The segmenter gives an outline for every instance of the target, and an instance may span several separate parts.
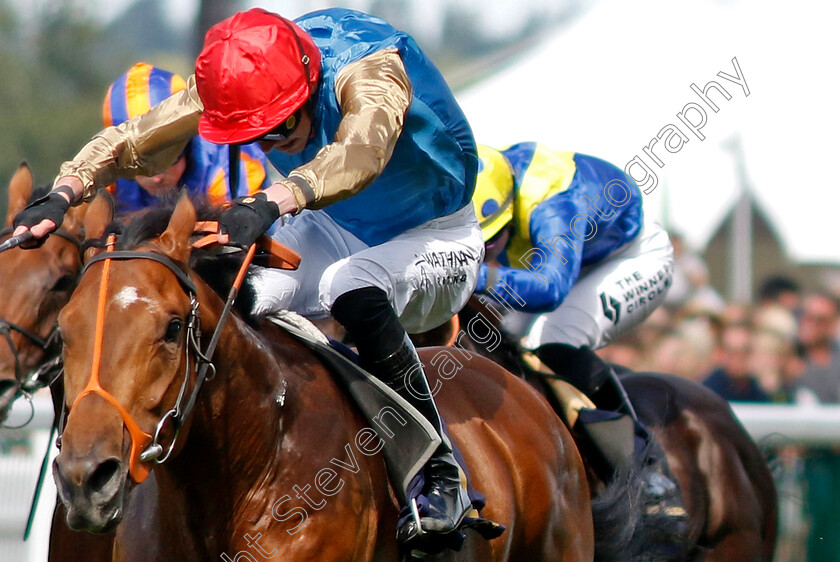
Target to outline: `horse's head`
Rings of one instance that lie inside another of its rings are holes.
[[[24,380],[33,370],[58,353],[58,343],[51,338],[58,313],[67,301],[75,285],[81,266],[79,246],[81,240],[82,218],[87,206],[71,207],[60,230],[49,238],[40,248],[26,250],[17,248],[0,253],[0,345],[0,425],[4,421],[13,401],[26,384]],[[19,168],[10,182],[8,190],[8,211],[3,231],[0,238],[5,239],[11,234],[13,219],[27,203],[46,190],[33,191],[33,181],[30,169],[24,162]]]
[[[63,434],[61,452],[54,463],[54,474],[62,500],[68,507],[68,524],[74,528],[103,532],[112,529],[122,517],[124,497],[132,481],[140,483],[149,471],[150,444],[176,442],[171,411],[177,405],[183,406],[182,393],[188,394],[195,376],[194,350],[195,289],[185,272],[191,254],[190,239],[196,223],[196,211],[187,197],[182,197],[171,216],[155,230],[141,224],[145,218],[135,219],[122,236],[113,253],[100,248],[86,251],[86,266],[76,290],[58,318],[64,343],[65,391],[69,413]],[[101,238],[109,218],[109,207],[92,203],[84,223],[89,238]],[[129,248],[145,257],[120,254]],[[164,263],[155,260],[148,256],[159,256]]]

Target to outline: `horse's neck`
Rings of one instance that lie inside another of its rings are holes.
[[[359,489],[356,478],[367,482],[384,476],[380,459],[366,457],[350,449],[361,421],[324,368],[311,352],[273,325],[268,326],[265,338],[259,338],[240,320],[231,316],[225,326],[214,358],[218,373],[202,390],[183,449],[178,456],[161,467],[166,474],[161,474],[162,497],[167,496],[166,488],[173,487],[171,493],[185,502],[181,523],[195,527],[193,535],[207,536],[206,527],[215,524],[213,546],[207,538],[207,548],[217,548],[226,541],[241,540],[242,533],[257,528],[275,527],[281,524],[278,517],[293,505],[311,501],[319,506],[325,501],[312,490],[307,498],[301,500],[300,489],[307,489],[321,469],[333,468],[350,489]],[[210,306],[202,306],[202,319],[214,326],[222,305],[213,297]],[[277,502],[287,496],[288,500],[276,513]],[[243,520],[248,522],[244,531],[236,526]],[[285,529],[293,527],[295,523],[283,523]],[[377,501],[383,501],[381,493],[377,492]],[[204,328],[207,339],[211,330]],[[384,481],[377,483],[384,490]]]

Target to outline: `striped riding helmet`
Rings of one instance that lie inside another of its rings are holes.
[[[103,103],[103,122],[105,127],[117,125],[147,112],[153,107],[173,94],[185,89],[186,85],[184,79],[180,76],[153,66],[143,61],[134,65],[128,72],[121,76],[109,87]]]

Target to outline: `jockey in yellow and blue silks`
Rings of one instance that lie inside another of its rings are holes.
[[[225,146],[211,143],[197,135],[192,139],[174,164],[162,173],[151,176],[140,175],[134,179],[120,178],[108,188],[115,197],[118,211],[130,212],[151,206],[161,197],[178,192],[181,187],[186,187],[190,194],[204,196],[212,203],[217,204],[232,198],[229,186],[229,149]],[[187,88],[183,77],[142,62],[136,64],[110,85],[103,103],[103,123],[105,127],[117,125],[143,114],[171,95]],[[266,156],[255,142],[240,146],[240,166],[238,187],[236,192],[238,196],[254,194],[269,185],[266,169]]]
[[[633,183],[626,183],[623,172],[605,161],[581,154],[557,151],[535,143],[520,143],[500,152],[480,146],[481,168],[474,202],[485,240],[491,241],[510,224],[510,239],[498,254],[499,267],[482,264],[476,291],[490,290],[507,305],[517,310],[536,313],[553,311],[561,305],[585,267],[598,263],[611,253],[635,238],[641,230],[644,216],[640,191]],[[600,348],[600,342],[579,342]]]
[[[673,249],[666,231],[655,221],[645,217],[640,190],[618,167],[592,156],[555,150],[538,143],[519,143],[501,151],[479,145],[479,173],[473,201],[485,241],[485,262],[481,266],[476,291],[492,298],[505,313],[504,327],[517,336],[524,336],[523,345],[534,352],[544,364],[590,397],[598,409],[582,410],[575,429],[597,454],[593,467],[607,481],[621,467],[639,461],[638,453],[646,449],[661,453],[650,433],[640,424],[616,374],[593,352],[639,324],[663,301],[673,275]],[[654,459],[664,470],[648,472],[647,500],[680,520],[685,516],[677,488],[669,477],[663,455]]]

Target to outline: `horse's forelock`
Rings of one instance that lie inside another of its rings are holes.
[[[113,223],[106,232],[117,232],[118,236],[116,248],[122,250],[129,250],[134,249],[162,235],[168,226],[178,199],[171,199],[159,206],[143,210],[133,214],[125,226],[120,226],[120,222]],[[221,211],[221,207],[211,205],[202,199],[193,199],[192,201],[196,209],[198,221],[217,221]]]

